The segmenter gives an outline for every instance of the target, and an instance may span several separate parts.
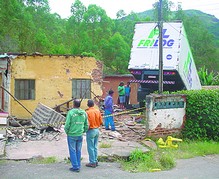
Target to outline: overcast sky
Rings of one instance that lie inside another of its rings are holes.
[[[126,14],[128,14],[132,11],[136,13],[145,11],[151,9],[152,9],[152,4],[159,0],[80,0],[87,8],[89,4],[95,4],[99,6],[105,10],[107,14],[110,18],[116,18],[116,14],[120,9],[124,10]],[[219,0],[171,0],[176,4],[176,6],[179,1],[181,3],[183,10],[192,9],[200,10],[203,12],[213,15],[219,19]],[[71,4],[75,2],[75,0],[48,0],[51,10],[52,13],[57,13],[63,18],[68,18],[70,15],[70,10]],[[176,10],[176,7],[172,9],[172,10]]]

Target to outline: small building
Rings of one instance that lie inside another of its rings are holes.
[[[70,100],[73,98],[83,99],[81,108],[87,108],[86,103],[86,99],[94,98],[94,96],[102,96],[103,66],[101,62],[92,57],[77,56],[69,55],[44,55],[36,53],[31,55],[21,54],[8,54],[0,56],[0,81],[1,85],[0,94],[0,106],[1,110],[9,113],[9,115],[24,119],[32,117],[22,105],[26,107],[32,113],[40,102],[41,103],[51,108]]]
[[[103,98],[107,96],[109,90],[112,89],[114,92],[113,98],[114,102],[114,104],[117,104],[118,96],[118,87],[120,82],[123,81],[125,85],[130,81],[135,79],[134,78],[131,74],[126,74],[124,75],[107,75],[103,77]],[[137,93],[139,85],[140,84],[135,83],[131,83],[130,86],[131,86],[130,103],[131,104],[137,104]]]

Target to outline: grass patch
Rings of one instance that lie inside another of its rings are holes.
[[[160,153],[157,151],[153,150],[149,152],[145,153],[141,150],[139,149],[135,149],[131,154],[128,160],[124,160],[121,162],[123,170],[127,170],[130,172],[146,172],[160,170],[166,170],[174,167],[176,162],[175,161],[173,156],[168,153]]]
[[[121,165],[124,170],[131,172],[147,172],[172,169],[176,164],[176,160],[179,159],[183,159],[192,158],[198,156],[202,156],[214,154],[219,154],[219,144],[218,142],[208,141],[185,141],[187,142],[183,142],[179,143],[179,147],[177,148],[159,148],[156,150],[152,150],[146,153],[139,149],[137,149],[132,152],[131,153],[130,157],[126,160],[120,160]]]
[[[66,157],[68,158],[64,158],[64,162],[67,164],[71,164],[70,157]],[[81,161],[84,160],[83,156],[82,158],[81,156]]]
[[[163,153],[159,158],[159,162],[161,165],[161,169],[166,170],[170,169],[176,166],[176,162],[174,156],[170,153]]]
[[[139,149],[137,149],[132,152],[128,160],[122,160],[121,164],[123,169],[127,171],[136,173],[137,172],[143,172],[150,171],[154,169],[163,169],[162,164],[160,163],[155,151],[152,151],[145,153],[141,150]]]
[[[29,162],[33,164],[50,164],[58,162],[57,161],[56,157],[47,157],[45,158],[35,158],[30,160]]]
[[[180,144],[177,150],[171,152],[174,154],[175,154],[177,159],[183,159],[192,158],[198,156],[202,156],[215,154],[219,154],[219,144],[218,142],[210,141],[186,141],[188,142],[184,142],[180,143]]]
[[[4,160],[0,160],[0,165],[6,163],[8,161]]]
[[[100,148],[110,148],[112,145],[109,143],[105,142],[101,142],[99,145]]]

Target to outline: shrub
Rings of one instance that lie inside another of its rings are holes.
[[[88,57],[92,57],[96,58],[96,55],[94,53],[90,52],[82,52],[81,55]]]
[[[185,94],[187,95],[186,110],[186,121],[184,127],[182,131],[182,134],[184,138],[193,139],[200,139],[213,140],[218,141],[219,139],[219,90],[215,89],[217,90],[192,90],[176,92],[176,93]]]
[[[152,157],[153,159],[153,154],[149,152],[148,153],[144,153],[143,151],[139,149],[134,149],[136,150],[132,151],[130,157],[129,156],[130,161],[134,162],[145,161],[151,160]]]
[[[200,81],[202,85],[219,85],[219,73],[215,74],[212,70],[209,74],[208,70],[205,68],[205,66],[201,68],[200,69],[198,72],[198,76],[199,74]]]
[[[152,151],[144,153],[143,151],[139,149],[134,149],[136,150],[132,151],[128,161],[123,161],[122,163],[122,167],[126,170],[130,171],[131,172],[137,172],[154,171],[165,170],[170,169],[174,167],[176,163],[174,158],[171,154],[170,152],[166,153],[167,152],[161,153],[158,151]]]

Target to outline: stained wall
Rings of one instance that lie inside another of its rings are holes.
[[[15,79],[31,79],[35,80],[35,100],[20,100],[18,101],[30,111],[33,112],[39,102],[47,106],[52,108],[69,100],[72,99],[72,79],[91,79],[91,92],[92,90],[91,97],[92,98],[96,95],[102,96],[102,63],[94,58],[93,57],[71,56],[65,56],[33,55],[28,56],[18,56],[12,60],[11,69],[11,81],[10,90],[12,95],[15,95]],[[10,114],[19,118],[30,118],[31,116],[17,101],[10,97]],[[86,103],[87,99],[83,99],[81,107],[83,108],[87,108]]]

